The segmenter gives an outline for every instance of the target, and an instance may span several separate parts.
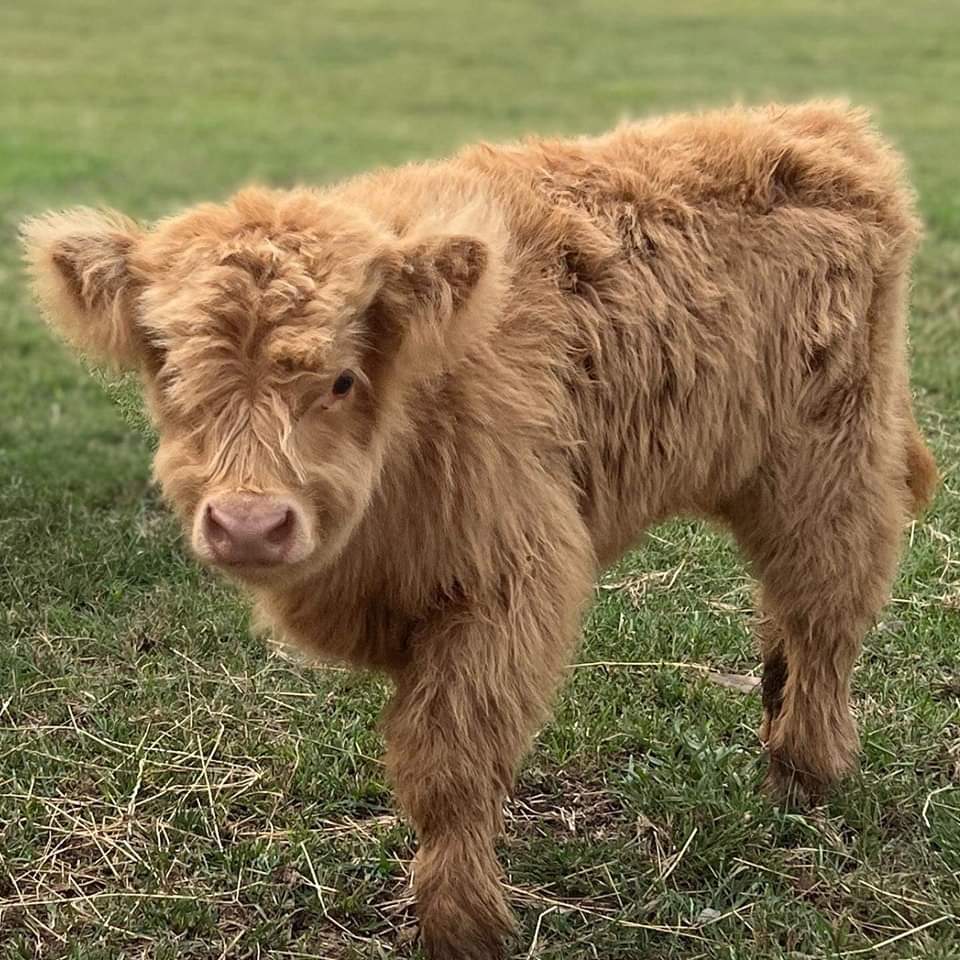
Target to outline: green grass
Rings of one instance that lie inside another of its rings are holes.
[[[941,958],[960,956],[960,384],[960,4],[949,2],[711,2],[471,3],[440,0],[301,3],[13,0],[0,6],[0,959],[387,957],[409,956],[413,919],[406,882],[413,838],[391,809],[375,716],[388,691],[378,680],[288,662],[253,639],[239,598],[185,558],[177,531],[149,485],[149,438],[131,427],[123,392],[90,378],[36,322],[18,265],[15,226],[23,215],[57,205],[104,202],[150,218],[256,178],[280,184],[325,181],[368,166],[444,152],[465,141],[530,132],[598,131],[626,115],[730,101],[842,93],[868,105],[909,157],[929,231],[916,274],[912,327],[918,407],[947,479],[934,510],[914,529],[893,602],[870,637],[856,680],[856,708],[864,733],[863,769],[825,807],[803,815],[770,808],[757,794],[759,702],[676,662],[741,674],[757,672],[747,628],[751,587],[729,543],[696,525],[672,523],[607,577],[586,630],[581,659],[654,665],[578,668],[525,767],[502,848],[521,925],[517,958]]]

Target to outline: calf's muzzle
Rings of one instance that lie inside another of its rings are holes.
[[[203,507],[200,533],[214,560],[229,565],[276,565],[287,561],[293,547],[302,532],[300,528],[303,522],[295,505],[290,501],[281,497],[262,494],[240,493],[229,493],[211,497]]]

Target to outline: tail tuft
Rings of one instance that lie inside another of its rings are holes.
[[[939,476],[935,461],[917,426],[913,424],[907,437],[906,458],[906,481],[913,503],[913,515],[918,516],[931,503],[939,483]]]

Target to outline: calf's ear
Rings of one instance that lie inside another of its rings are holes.
[[[26,260],[36,297],[47,319],[74,347],[94,361],[122,369],[135,369],[145,361],[145,348],[136,320],[136,299],[144,284],[144,279],[131,265],[131,256],[144,235],[141,227],[117,212],[78,209],[51,213],[26,221],[20,229]]]
[[[424,370],[453,361],[462,354],[470,342],[482,334],[495,299],[492,295],[497,279],[492,268],[490,250],[484,241],[465,235],[441,235],[408,243],[388,256],[385,272],[377,298],[377,308],[385,315],[389,332],[406,360],[414,362]]]
[[[400,305],[428,313],[434,322],[443,323],[465,304],[477,286],[487,266],[488,252],[484,242],[471,237],[457,235],[427,239],[400,253],[399,268],[386,288],[387,293],[400,301]]]

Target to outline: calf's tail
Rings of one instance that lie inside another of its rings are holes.
[[[912,501],[912,509],[914,516],[918,516],[931,502],[938,486],[939,476],[935,461],[931,452],[927,445],[913,416],[912,409],[908,409],[908,425],[906,433],[906,448],[905,452],[906,482]]]

